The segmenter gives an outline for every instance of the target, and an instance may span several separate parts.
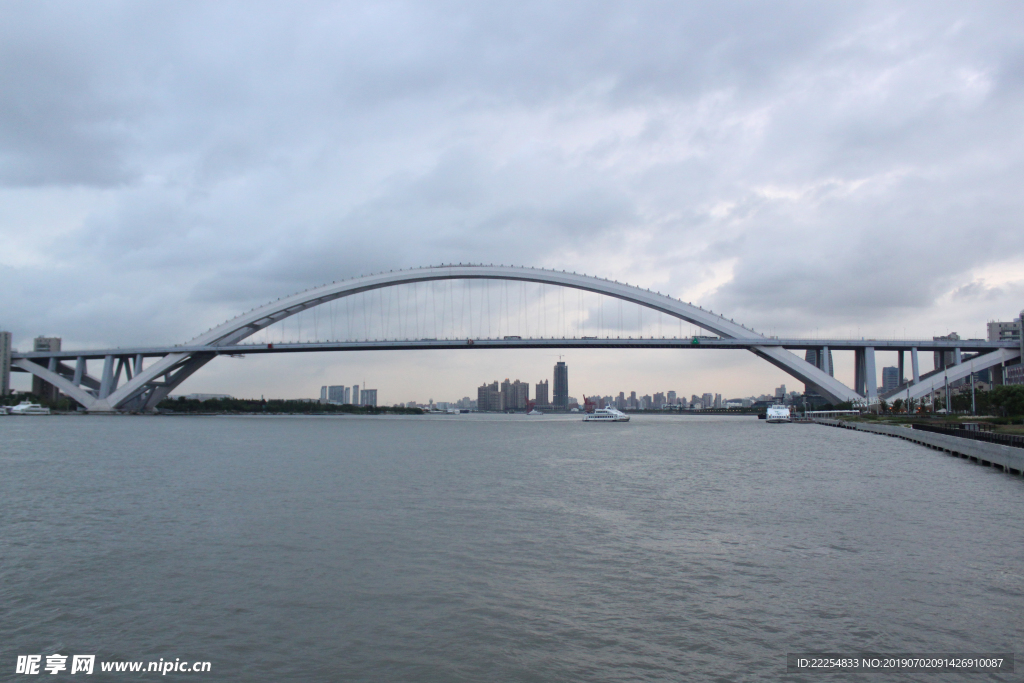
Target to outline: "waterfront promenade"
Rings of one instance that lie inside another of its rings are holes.
[[[1011,474],[1020,475],[1024,472],[1024,449],[949,435],[916,430],[907,425],[868,424],[842,420],[824,419],[814,419],[816,423],[828,426],[863,431],[903,439],[957,456],[985,466],[992,466]]]

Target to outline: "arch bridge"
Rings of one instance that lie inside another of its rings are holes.
[[[833,403],[878,400],[874,355],[876,350],[899,350],[901,377],[903,350],[912,352],[913,381],[891,393],[919,399],[942,384],[1021,356],[1015,342],[923,340],[915,341],[779,339],[765,336],[723,316],[660,293],[611,280],[570,272],[524,267],[458,264],[379,273],[320,286],[261,306],[224,323],[180,346],[12,353],[12,370],[27,372],[51,384],[91,412],[152,411],[175,388],[218,355],[339,350],[388,350],[517,348],[659,348],[746,349],[813,388]],[[716,335],[683,339],[574,337],[570,338],[429,339],[285,344],[257,344],[244,341],[274,324],[312,308],[361,293],[390,287],[441,280],[499,280],[537,283],[591,292],[634,304],[692,324]],[[952,369],[945,369],[940,377],[919,374],[917,356],[919,348],[952,352],[957,360]],[[850,388],[832,376],[831,350],[853,350],[856,358],[856,387]],[[788,349],[815,349],[818,364],[808,362]],[[102,371],[98,377],[88,372],[88,362],[102,360]],[[959,363],[963,350],[980,354],[968,363]]]

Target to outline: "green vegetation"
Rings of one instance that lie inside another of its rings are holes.
[[[390,414],[423,414],[422,409],[399,406],[382,407],[324,404],[306,401],[275,399],[270,400],[254,399],[216,398],[202,401],[180,397],[176,399],[163,401],[158,406],[158,411],[171,413],[198,414],[230,413],[235,414],[308,414],[312,415],[339,414],[371,415]]]

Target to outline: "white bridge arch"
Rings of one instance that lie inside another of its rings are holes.
[[[569,272],[526,267],[459,264],[395,271],[359,277],[318,287],[266,304],[224,323],[193,339],[178,352],[172,349],[156,362],[144,368],[141,353],[136,357],[134,369],[129,359],[114,352],[107,354],[102,378],[90,378],[85,371],[85,358],[81,355],[74,370],[51,356],[48,368],[25,358],[15,359],[14,365],[51,383],[92,412],[135,410],[151,410],[183,381],[221,352],[267,327],[305,310],[348,296],[385,287],[440,280],[511,280],[553,285],[597,293],[632,303],[684,320],[727,339],[742,342],[745,348],[801,381],[817,387],[820,393],[834,403],[861,400],[860,395],[834,378],[826,370],[815,366],[757,333],[720,315],[663,294],[606,279]],[[123,369],[128,380],[117,387]],[[757,344],[760,339],[769,345]]]

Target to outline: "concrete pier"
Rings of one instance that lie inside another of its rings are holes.
[[[984,466],[990,466],[1015,475],[1024,474],[1024,449],[965,438],[913,429],[908,426],[894,425],[880,425],[828,419],[814,419],[815,422],[823,425],[868,432],[903,439],[968,460]]]

